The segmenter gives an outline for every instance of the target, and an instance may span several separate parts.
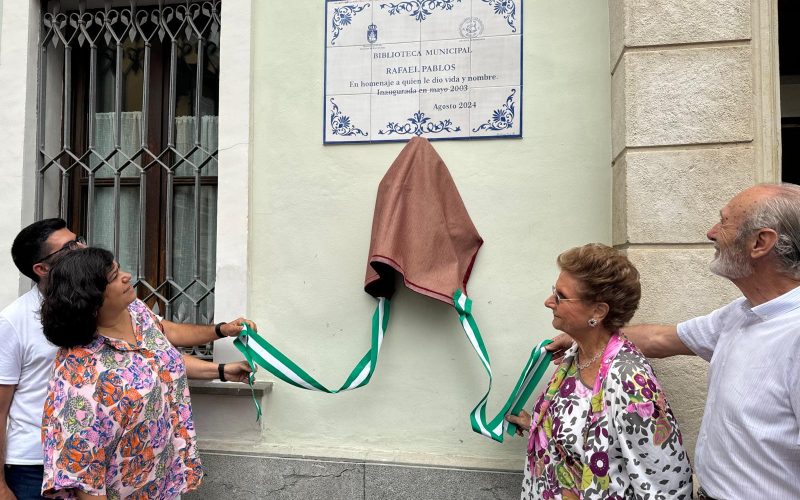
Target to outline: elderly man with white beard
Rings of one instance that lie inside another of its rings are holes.
[[[695,468],[700,484],[699,498],[729,500],[762,498],[781,499],[800,498],[800,186],[789,184],[761,184],[749,188],[736,195],[720,212],[720,220],[706,234],[717,250],[710,271],[732,281],[744,295],[710,314],[675,325],[636,325],[625,328],[624,333],[649,357],[659,358],[677,355],[696,355],[710,362],[707,401],[695,452]],[[548,348],[557,356],[570,342],[560,334]]]

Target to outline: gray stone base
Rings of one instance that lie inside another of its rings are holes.
[[[207,473],[198,491],[183,495],[184,500],[213,499],[238,500],[263,499],[362,499],[366,500],[413,499],[484,499],[491,500],[519,498],[523,474],[501,471],[473,470],[348,461],[204,452],[201,458]]]

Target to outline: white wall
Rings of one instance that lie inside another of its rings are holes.
[[[252,156],[250,194],[249,311],[269,340],[328,387],[337,387],[369,347],[370,319],[376,302],[362,290],[376,186],[404,144],[322,146],[322,126],[324,2],[253,2]],[[609,32],[607,6],[601,2],[527,0],[524,7],[524,139],[436,142],[434,146],[447,164],[475,224],[485,241],[476,262],[469,289],[495,370],[495,386],[488,409],[495,411],[504,402],[533,344],[552,335],[549,312],[542,305],[557,274],[554,259],[561,250],[590,241],[611,242],[611,217]],[[395,460],[406,462],[520,468],[524,441],[518,438],[500,445],[471,432],[467,413],[486,391],[487,379],[450,306],[402,289],[392,302],[392,317],[374,378],[366,388],[338,395],[311,393],[277,382],[267,402],[262,450],[311,455]]]
[[[24,225],[32,222],[34,203],[34,179],[36,155],[36,123],[35,119],[36,99],[37,43],[39,31],[38,8],[39,2],[35,0],[3,0],[0,29],[2,40],[0,47],[0,147],[2,162],[0,166],[3,176],[3,187],[0,199],[0,234],[5,235],[0,242],[0,279],[5,285],[0,288],[0,303],[3,307],[15,299],[21,291],[29,289],[31,281],[19,274],[10,257],[10,248],[14,237]]]

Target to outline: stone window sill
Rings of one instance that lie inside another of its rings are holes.
[[[204,394],[209,395],[240,396],[251,397],[251,392],[249,385],[245,383],[233,382],[223,382],[216,380],[193,380],[191,378],[188,382],[191,396]],[[255,381],[253,389],[256,398],[260,399],[272,389],[273,383],[266,381]]]

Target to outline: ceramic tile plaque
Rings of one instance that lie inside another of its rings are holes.
[[[328,0],[326,4],[325,37],[324,143],[404,141],[414,136],[423,136],[431,140],[518,137],[522,135],[522,0],[476,0],[354,1]]]

